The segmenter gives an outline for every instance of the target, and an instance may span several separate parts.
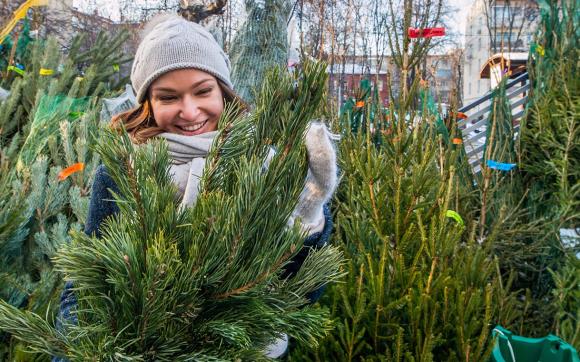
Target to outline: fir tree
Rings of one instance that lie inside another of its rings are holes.
[[[349,262],[344,283],[333,286],[320,303],[330,307],[337,327],[318,350],[297,349],[292,357],[296,360],[339,360],[436,361],[487,360],[492,348],[491,328],[496,324],[511,326],[520,316],[515,295],[510,291],[511,280],[503,277],[498,260],[492,257],[492,248],[497,235],[490,235],[484,245],[478,242],[478,218],[472,207],[477,204],[463,149],[449,142],[455,135],[455,116],[451,117],[448,130],[418,81],[411,76],[429,48],[429,39],[411,40],[404,36],[400,39],[390,38],[395,61],[404,77],[398,99],[391,97],[387,113],[382,109],[380,100],[367,99],[351,114],[345,113],[341,124],[357,124],[346,132],[340,147],[341,165],[344,175],[336,200],[336,218],[337,238]],[[411,26],[414,2],[404,1],[403,30]],[[420,9],[427,14],[433,9]]]
[[[579,126],[580,102],[580,64],[575,60],[580,56],[579,43],[580,22],[578,16],[580,3],[573,0],[550,2],[542,0],[538,2],[541,14],[541,20],[535,42],[530,51],[529,68],[531,87],[528,104],[522,122],[519,146],[522,181],[528,193],[526,199],[528,214],[541,224],[539,238],[545,240],[548,249],[544,256],[534,264],[543,271],[541,283],[544,287],[537,295],[535,303],[542,308],[550,300],[551,310],[539,317],[550,322],[549,331],[564,332],[562,336],[578,347],[578,306],[564,300],[576,301],[580,287],[578,283],[566,284],[565,280],[572,282],[580,272],[579,265],[575,259],[580,243],[578,238],[569,245],[563,244],[560,229],[565,228],[578,230],[580,223],[580,130]],[[547,273],[548,267],[554,273]],[[562,329],[565,324],[567,332]]]
[[[87,213],[90,187],[94,171],[100,160],[92,149],[99,126],[98,110],[101,97],[111,91],[117,77],[112,65],[124,61],[118,49],[127,35],[122,33],[115,36],[100,35],[99,47],[88,52],[78,52],[83,43],[82,36],[75,39],[68,55],[62,53],[54,39],[32,41],[21,60],[25,65],[25,73],[4,80],[10,85],[10,96],[0,104],[0,183],[2,187],[0,198],[0,298],[15,307],[41,314],[53,315],[61,288],[61,274],[54,270],[53,258],[60,247],[70,241],[69,231],[79,231]],[[0,337],[0,360],[28,360],[33,357],[18,352],[22,349],[8,333],[2,333]],[[74,164],[82,164],[84,168],[65,179],[58,176],[62,170]]]

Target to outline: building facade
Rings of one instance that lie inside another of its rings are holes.
[[[380,57],[376,56],[364,57],[347,57],[344,63],[338,63],[328,67],[329,81],[329,97],[339,106],[349,98],[356,97],[361,80],[368,79],[374,89],[376,88],[384,106],[388,106],[391,89],[394,93],[393,97],[397,99],[397,93],[401,86],[401,76],[398,68],[391,57],[387,56]],[[459,68],[461,64],[461,51],[453,50],[446,54],[438,55],[428,55],[420,66],[421,78],[428,82],[429,88],[436,102],[448,105],[457,92],[457,88],[460,83]]]
[[[463,60],[463,104],[466,105],[476,100],[487,93],[491,87],[489,79],[481,79],[480,74],[486,63],[492,55],[500,53],[527,53],[539,20],[539,12],[536,0],[475,0],[469,11],[465,31],[465,48]]]

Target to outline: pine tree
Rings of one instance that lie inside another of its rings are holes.
[[[559,269],[557,273],[552,273],[554,280],[555,288],[553,289],[554,301],[556,308],[556,316],[555,314],[556,325],[554,329],[555,334],[573,346],[577,351],[580,350],[580,308],[577,307],[580,305],[580,260],[574,255],[567,255],[564,266]]]
[[[106,221],[102,227],[103,239],[97,239],[76,231],[70,245],[65,245],[56,258],[56,268],[74,283],[79,302],[77,326],[70,326],[66,336],[58,332],[38,314],[20,311],[6,303],[0,303],[0,327],[26,342],[32,350],[67,357],[73,360],[100,359],[184,360],[265,359],[261,350],[281,333],[287,333],[307,345],[314,346],[329,327],[326,311],[306,307],[306,293],[339,277],[340,253],[333,246],[311,251],[297,275],[291,278],[284,277],[284,266],[301,249],[303,236],[297,225],[289,228],[286,224],[302,190],[307,167],[302,137],[308,122],[318,115],[323,98],[326,78],[324,65],[306,64],[302,74],[293,77],[280,70],[270,73],[262,88],[255,111],[249,115],[240,115],[235,106],[227,109],[219,122],[220,132],[206,165],[201,192],[194,207],[182,209],[175,201],[176,188],[169,177],[169,160],[165,144],[155,141],[136,149],[127,136],[112,131],[103,133],[98,152],[120,191],[116,196],[121,214]],[[266,168],[262,167],[271,146],[279,150]]]
[[[15,307],[41,314],[52,315],[58,304],[58,296],[62,287],[61,274],[54,270],[53,258],[60,247],[70,241],[69,231],[80,231],[87,214],[90,187],[94,171],[99,162],[90,145],[94,144],[99,126],[98,112],[100,105],[100,97],[115,89],[118,76],[112,65],[124,62],[119,47],[127,37],[126,33],[110,36],[103,33],[97,48],[81,53],[83,37],[76,37],[68,55],[62,53],[54,39],[40,39],[30,43],[21,60],[25,66],[23,75],[16,74],[5,80],[10,86],[10,96],[0,104],[0,182],[2,189],[0,196],[0,298]],[[28,360],[33,357],[20,353],[22,347],[6,332],[0,335],[0,360]],[[85,168],[65,179],[59,180],[59,173],[68,166],[81,163]]]

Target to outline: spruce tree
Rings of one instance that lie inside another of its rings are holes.
[[[255,111],[248,115],[240,115],[235,106],[226,109],[219,122],[220,131],[206,164],[200,195],[193,207],[182,209],[176,201],[176,189],[169,175],[169,161],[165,144],[159,141],[135,148],[127,135],[112,131],[104,132],[97,151],[120,191],[115,197],[120,209],[119,215],[106,220],[102,228],[102,240],[75,231],[70,245],[65,245],[56,258],[56,266],[74,286],[78,299],[78,326],[67,325],[68,333],[59,333],[38,314],[21,311],[4,302],[0,303],[0,328],[25,341],[31,350],[66,357],[72,360],[101,359],[129,360],[134,359],[162,361],[193,360],[265,359],[262,350],[281,333],[286,333],[307,345],[314,346],[329,328],[326,311],[305,307],[307,293],[339,277],[340,254],[336,248],[330,246],[310,251],[301,269],[292,277],[285,276],[284,267],[301,248],[304,237],[297,225],[287,227],[287,221],[295,206],[304,184],[307,167],[302,137],[309,121],[318,115],[323,98],[326,78],[324,65],[307,64],[302,74],[293,77],[280,70],[270,73],[262,87]],[[265,169],[264,164],[270,146],[278,151]]]

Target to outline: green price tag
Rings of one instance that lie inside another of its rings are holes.
[[[446,213],[446,217],[448,217],[454,219],[460,226],[464,226],[464,222],[460,215],[456,212],[452,210],[447,210]]]
[[[25,71],[15,66],[11,65],[7,67],[8,72],[9,71],[11,70],[17,73],[18,74],[23,76],[25,72]]]

